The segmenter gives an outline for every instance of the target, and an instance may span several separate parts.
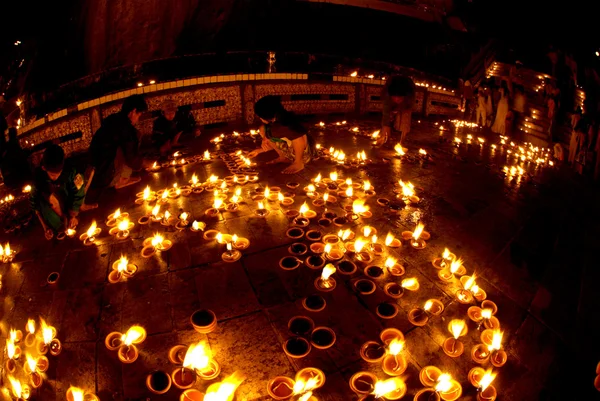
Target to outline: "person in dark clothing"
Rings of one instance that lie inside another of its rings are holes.
[[[140,182],[140,177],[132,177],[132,172],[141,170],[143,160],[139,153],[139,141],[138,132],[134,125],[138,122],[140,117],[147,109],[147,105],[142,95],[133,95],[125,99],[120,112],[111,115],[104,120],[101,126],[94,135],[91,142],[90,151],[94,168],[94,180],[92,184],[97,188],[114,187],[118,189]]]
[[[162,156],[164,156],[170,152],[173,147],[177,147],[179,144],[178,142],[182,132],[176,119],[177,107],[175,103],[171,101],[165,101],[162,106],[162,113],[154,122],[152,136],[153,141],[159,150]]]
[[[63,149],[58,145],[52,143],[44,152],[41,165],[34,173],[34,181],[30,197],[31,206],[43,227],[46,239],[51,240],[56,232],[69,228],[74,229],[78,223],[77,217],[85,196],[84,181],[82,175],[77,173],[74,168],[64,166],[65,156]]]
[[[17,130],[14,128],[8,128],[8,135],[9,139],[4,147],[4,151],[1,158],[1,171],[4,183],[7,187],[14,190],[23,188],[32,179],[30,167],[28,161],[29,152],[26,151],[21,148],[17,135]]]
[[[196,138],[200,136],[201,132],[199,127],[196,122],[194,117],[191,112],[191,105],[185,105],[179,107],[176,114],[175,119],[177,123],[177,129],[184,134],[193,134]]]
[[[281,103],[280,98],[276,96],[267,96],[258,100],[255,104],[255,114],[259,117],[263,124],[260,128],[260,134],[262,138],[262,142],[261,147],[251,152],[247,157],[254,158],[259,154],[267,151],[274,150],[278,153],[278,157],[267,164],[291,162],[292,163],[281,172],[284,174],[294,174],[304,169],[304,166],[314,157],[314,141],[305,128],[298,120],[296,115],[286,110]]]
[[[403,76],[393,76],[386,84],[383,88],[381,97],[382,101],[382,125],[381,132],[376,142],[376,146],[381,146],[387,142],[393,130],[401,133],[401,142],[403,142],[411,127],[411,119],[415,98],[415,85],[411,78]]]

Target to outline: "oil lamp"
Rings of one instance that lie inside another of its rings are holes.
[[[99,398],[94,394],[90,392],[85,391],[82,389],[72,386],[66,391],[66,401],[99,401]]]
[[[146,331],[140,326],[133,326],[121,337],[122,345],[119,347],[117,352],[119,360],[124,363],[129,364],[135,362],[139,356],[139,352],[136,346],[140,344],[145,340],[146,336]]]
[[[16,254],[11,248],[8,241],[3,249],[1,243],[0,246],[0,260],[4,263],[8,263],[12,262]]]
[[[203,222],[201,222],[194,220],[191,227],[191,231],[196,232],[200,231],[204,231],[206,224]]]
[[[22,383],[17,379],[10,375],[8,375],[8,381],[10,382],[12,389],[12,393],[16,400],[17,401],[28,400],[30,397],[30,389],[28,385]]]
[[[257,208],[254,212],[255,215],[259,217],[266,217],[269,213],[269,211],[265,209],[264,204],[261,200],[257,204]]]
[[[491,384],[497,375],[491,369],[485,370],[480,367],[476,367],[471,369],[468,375],[469,380],[472,385],[476,388],[478,392],[477,397],[477,401],[494,401],[497,396],[497,392],[495,388]]]
[[[459,258],[451,261],[448,268],[444,268],[438,272],[438,277],[443,281],[449,282],[455,278],[455,274],[463,273],[463,275],[466,271],[463,265],[463,261]]]
[[[375,398],[383,398],[387,400],[397,400],[403,397],[406,393],[407,387],[403,380],[398,377],[394,377],[383,381],[376,381],[374,387],[372,394],[373,394]]]
[[[397,143],[394,147],[395,153],[396,151],[396,156],[401,157],[405,155],[405,151],[402,147],[400,143]]]
[[[435,258],[432,262],[433,266],[437,269],[443,269],[448,268],[451,262],[456,259],[456,255],[450,252],[449,248],[445,248],[443,253],[441,257]]]
[[[464,345],[459,339],[460,336],[464,336],[467,332],[467,327],[464,320],[456,319],[452,319],[448,325],[448,329],[452,335],[452,337],[447,338],[444,342],[442,347],[444,352],[447,355],[451,357],[457,357],[461,355],[464,351]]]
[[[80,236],[80,240],[83,241],[84,245],[93,245],[97,235],[99,235],[101,231],[100,227],[99,229],[94,219],[86,232]]]
[[[26,326],[26,330],[27,334],[25,338],[25,346],[30,347],[34,346],[36,340],[35,333],[35,320],[31,319],[28,319]]]
[[[407,367],[407,363],[403,355],[400,354],[403,349],[405,344],[403,338],[393,338],[389,343],[386,350],[386,354],[383,359],[382,364],[382,368],[385,373],[391,376],[397,376],[402,375],[405,371]]]
[[[323,268],[321,276],[315,280],[315,286],[318,290],[326,292],[332,291],[336,286],[336,281],[331,275],[337,271],[334,265],[328,262]]]
[[[226,245],[226,250],[227,251],[222,254],[222,260],[225,262],[231,263],[236,261],[240,259],[241,257],[241,253],[237,249],[233,249],[233,247],[232,242],[227,242]]]

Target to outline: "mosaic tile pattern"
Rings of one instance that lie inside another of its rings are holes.
[[[333,84],[315,83],[295,84],[277,84],[255,85],[255,98],[258,99],[268,95],[284,95],[311,94],[344,94],[348,95],[348,100],[318,100],[296,101],[283,101],[284,106],[289,110],[299,114],[306,114],[336,112],[350,112],[355,110],[355,98],[356,88],[354,85],[342,84]]]

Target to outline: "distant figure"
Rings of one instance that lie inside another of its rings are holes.
[[[134,126],[138,121],[143,112],[147,110],[147,105],[142,95],[134,95],[125,99],[120,112],[111,115],[105,119],[100,127],[93,137],[90,148],[95,173],[93,185],[98,188],[114,187],[118,189],[140,182],[140,177],[132,177],[132,172],[142,170],[142,159],[139,153],[139,142],[138,131]]]
[[[522,118],[526,110],[526,98],[523,86],[519,84],[514,84],[514,97],[512,106],[513,118],[513,128],[512,126],[513,136],[517,131],[518,123]]]
[[[4,146],[4,150],[1,159],[1,171],[5,186],[13,190],[22,189],[32,178],[30,167],[28,161],[29,152],[22,149],[18,140],[16,128],[8,128],[8,141]]]
[[[500,98],[497,105],[496,114],[494,123],[492,127],[492,131],[501,135],[504,135],[506,131],[506,121],[509,108],[508,97],[509,99],[509,93],[508,86],[506,81],[502,81],[501,86],[499,90],[500,94]]]
[[[177,122],[177,128],[183,135],[188,134],[193,134],[193,136],[197,138],[201,135],[201,131],[194,117],[191,112],[191,106],[189,105],[179,106],[174,120]]]
[[[179,139],[182,133],[176,119],[177,107],[173,101],[165,101],[162,106],[162,113],[154,122],[153,127],[152,138],[154,143],[160,152],[161,156],[164,156],[171,152],[172,148],[179,146]]]
[[[51,144],[44,152],[40,168],[35,169],[34,182],[30,197],[31,205],[42,225],[46,239],[51,240],[55,233],[69,228],[74,229],[78,223],[77,217],[85,196],[84,183],[83,177],[72,168],[64,168],[65,156],[63,149],[59,145]]]
[[[480,87],[477,91],[477,100],[476,119],[476,123],[482,127],[486,126],[487,119],[487,115],[486,98],[484,88]]]
[[[488,88],[486,88],[486,104],[485,102],[486,109],[486,113],[487,119],[486,124],[488,128],[492,125],[493,111],[493,103],[492,99],[491,90]]]
[[[380,146],[387,142],[393,130],[401,133],[401,144],[410,131],[411,127],[411,119],[415,96],[415,85],[411,78],[403,76],[392,76],[383,88],[381,96],[382,102],[382,126],[380,135],[375,145]]]
[[[260,134],[262,138],[262,142],[261,147],[252,151],[247,157],[254,158],[259,154],[267,151],[274,150],[278,153],[278,157],[267,164],[292,162],[281,172],[284,174],[294,174],[304,169],[305,165],[310,162],[314,154],[314,141],[305,128],[298,120],[295,114],[285,110],[278,96],[267,96],[258,100],[255,104],[254,108],[255,114],[259,117],[263,124],[260,128]]]

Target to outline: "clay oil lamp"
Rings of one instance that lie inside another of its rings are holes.
[[[312,295],[307,297],[302,300],[302,305],[307,311],[314,312],[319,312],[325,309],[326,305],[325,299],[319,295]]]
[[[161,224],[162,225],[168,227],[172,225],[178,220],[176,217],[172,216],[170,212],[169,211],[165,211],[164,215],[160,222]]]
[[[484,300],[481,304],[481,307],[473,306],[469,308],[468,313],[469,318],[478,324],[478,330],[482,324],[488,329],[500,329],[500,323],[498,319],[494,316],[497,312],[498,308],[494,302],[488,300]]]
[[[403,380],[398,377],[394,377],[383,381],[378,381],[375,383],[373,393],[374,399],[382,398],[386,400],[397,400],[403,397],[406,393],[407,387]],[[365,400],[369,400],[369,398],[362,397]]]
[[[156,200],[156,194],[152,191],[151,191],[149,186],[147,186],[144,190],[143,192],[137,194],[136,197],[135,203],[139,205],[146,203],[148,203]]]
[[[279,266],[284,270],[288,270],[288,271],[297,269],[302,263],[302,261],[294,256],[284,256],[279,262]]]
[[[382,364],[382,368],[385,373],[391,376],[398,376],[403,374],[407,368],[407,364],[406,360],[403,355],[400,354],[403,349],[405,344],[403,338],[393,338],[387,346],[386,354],[383,359]]]
[[[507,360],[507,353],[502,349],[502,342],[503,334],[504,333],[497,329],[490,334],[486,334],[490,330],[485,330],[482,334],[481,339],[484,343],[476,345],[472,350],[471,355],[473,360],[477,363],[483,364],[489,360],[494,367],[503,367]]]
[[[390,202],[391,201],[387,198],[383,197],[377,199],[377,204],[380,206],[385,207],[389,206]]]
[[[134,227],[134,223],[129,221],[130,220],[126,217],[119,220],[116,226],[111,228],[109,231],[109,235],[114,235],[116,239],[122,240],[128,238],[130,234],[130,230]]]
[[[297,182],[288,182],[287,184],[286,182],[286,187],[292,190],[294,190],[298,188],[300,184]]]
[[[241,257],[241,252],[233,248],[232,242],[227,242],[226,246],[226,250],[221,256],[223,261],[228,263],[232,263],[238,261]]]
[[[316,327],[312,332],[310,336],[311,345],[317,349],[324,350],[332,347],[336,340],[336,336],[334,331],[330,328],[322,326],[320,327]]]
[[[467,272],[465,268],[464,269],[462,258],[452,260],[449,264],[448,268],[444,268],[438,272],[438,276],[442,281],[449,282],[455,279],[455,275],[461,275]]]
[[[169,191],[166,189],[162,189],[164,190],[157,191],[157,205],[162,205],[166,204],[169,200],[168,197],[169,195]]]
[[[45,321],[41,318],[42,340],[39,344],[38,342],[37,350],[40,355],[45,355],[49,352],[53,356],[58,356],[62,351],[62,345],[59,339],[56,338],[57,333],[55,327],[47,325]]]
[[[349,252],[354,253],[355,259],[360,264],[364,266],[372,262],[373,258],[371,254],[364,248],[368,243],[362,239],[358,239],[353,242],[346,243],[346,248]]]
[[[318,214],[314,211],[309,209],[307,203],[306,205],[306,202],[302,204],[299,210],[301,216],[307,219],[314,219],[317,215]]]
[[[497,394],[495,387],[491,385],[496,376],[491,369],[485,370],[479,367],[475,367],[469,372],[468,377],[470,382],[477,390],[477,401],[495,401]]]
[[[69,228],[65,231],[65,235],[70,238],[73,238],[75,236],[76,232],[76,230]]]
[[[112,266],[112,269],[108,276],[108,281],[111,283],[115,283],[119,282],[123,278],[129,278],[133,276],[137,271],[138,267],[134,264],[130,264],[128,260],[125,256],[121,255],[120,259],[114,262]]]
[[[261,200],[257,204],[257,208],[254,212],[255,215],[259,217],[264,218],[269,214],[269,211],[265,209],[264,204]]]
[[[93,245],[95,241],[97,236],[100,234],[101,230],[97,225],[94,219],[91,224],[86,233],[81,234],[80,239],[86,246]]]
[[[372,217],[372,213],[369,209],[365,204],[364,200],[360,199],[357,199],[353,201],[352,206],[352,214],[364,218],[368,218]]]
[[[233,234],[231,242],[234,249],[240,251],[245,250],[250,246],[250,242],[249,239],[243,237],[239,237],[235,234]]]
[[[334,290],[336,286],[336,281],[331,275],[337,271],[334,265],[329,263],[324,266],[320,277],[317,277],[314,284],[318,291],[329,292]]]
[[[16,345],[13,339],[10,338],[6,340],[6,350],[8,358],[5,363],[6,370],[10,373],[15,372],[17,366],[16,361],[20,358],[22,351],[20,346]]]
[[[371,240],[369,246],[370,249],[375,256],[379,256],[382,255],[384,250],[383,245],[377,243],[378,238],[377,235],[372,235]]]
[[[285,197],[282,193],[278,193],[277,195],[278,197],[278,201],[280,206],[288,207],[292,205],[294,203],[294,199],[290,197]]]
[[[304,187],[304,191],[307,197],[313,199],[317,199],[319,196],[318,191],[317,193],[315,185],[311,184],[307,185],[309,186]]]
[[[212,218],[217,217],[219,214],[224,205],[223,201],[221,198],[215,197],[213,201],[212,207],[208,208],[205,212],[205,216]]]
[[[347,230],[339,230],[337,234],[338,238],[342,241],[345,242],[345,241],[354,239],[355,235],[353,231],[349,229],[345,229]]]
[[[384,265],[392,276],[399,277],[405,274],[405,270],[403,266],[397,262],[394,258],[390,257],[388,257],[385,262]]]
[[[297,359],[306,357],[310,353],[311,349],[311,345],[307,340],[302,337],[292,337],[285,341],[283,345],[284,352],[291,358]]]
[[[171,241],[166,239],[160,234],[156,233],[153,237],[147,238],[143,243],[143,247],[141,252],[141,256],[145,258],[149,258],[157,252],[168,251],[173,245]]]
[[[154,394],[165,394],[171,388],[172,382],[171,378],[166,372],[157,370],[150,373],[146,378],[146,387]],[[185,401],[202,401],[205,395],[196,390],[187,390],[181,395],[180,400]],[[187,391],[193,391],[198,393],[201,397],[193,398],[197,395],[193,392],[189,397],[185,395]]]
[[[401,180],[399,180],[400,194],[401,192],[400,197],[406,202],[415,204],[419,203],[420,199],[415,193],[413,184],[409,182],[405,183]]]
[[[443,253],[441,257],[436,258],[432,261],[432,265],[437,269],[441,269],[440,270],[449,268],[451,263],[456,259],[456,255],[450,252],[449,248],[445,248]]]
[[[404,147],[403,149],[400,143],[397,143],[394,147],[395,152],[395,156],[399,158],[402,158],[406,153]]]
[[[119,347],[117,352],[119,360],[123,363],[128,364],[135,362],[139,356],[139,352],[136,346],[140,344],[145,340],[146,336],[146,331],[140,326],[133,326],[121,337],[122,345]]]
[[[21,401],[28,400],[31,395],[31,390],[27,384],[22,384],[19,379],[15,379],[12,375],[8,375],[8,381],[11,385],[12,389],[12,394],[16,401]]]
[[[160,170],[161,166],[157,164],[159,163],[155,161],[152,165],[152,166],[147,169],[152,172],[156,172],[156,171]]]
[[[396,238],[395,237],[390,231],[386,236],[385,243],[386,246],[390,248],[399,248],[402,244],[400,240]]]
[[[175,225],[175,228],[180,231],[184,230],[190,224],[188,218],[189,220],[189,215],[187,212],[183,212],[178,216],[178,220]]]
[[[475,283],[475,279],[476,277],[474,273],[473,276],[465,276],[461,277],[460,281],[463,287],[456,292],[456,297],[458,302],[464,304],[468,304],[473,302],[474,296],[474,292],[475,290],[479,291]],[[473,288],[475,285],[475,289]]]
[[[198,310],[193,313],[190,318],[190,322],[195,331],[203,334],[207,334],[212,332],[216,329],[218,322],[215,313],[210,310],[202,309],[203,310]]]
[[[420,285],[417,279],[413,277],[414,278],[407,278],[402,280],[401,285],[403,288],[409,291],[417,291],[420,287]]]
[[[375,192],[373,187],[370,182],[371,181],[365,180],[362,185],[364,193],[366,197],[372,197],[376,195],[376,192]]]
[[[323,207],[329,199],[330,195],[327,193],[326,192],[323,196],[323,198],[317,198],[313,199],[312,204],[313,206],[318,207]]]
[[[286,231],[286,235],[287,237],[292,239],[297,240],[303,237],[305,233],[303,229],[299,227],[292,227]]]
[[[198,178],[196,174],[193,174],[191,179],[189,182],[192,188],[197,188],[201,186],[201,185]]]
[[[390,302],[383,302],[376,306],[376,315],[383,319],[392,319],[398,314],[399,310],[398,305],[394,303]]]
[[[24,344],[25,342],[26,347],[31,347],[35,345],[36,338],[35,335],[36,328],[35,327],[35,320],[31,319],[28,319],[26,326],[26,330],[27,334],[26,333]]]
[[[205,341],[201,341],[196,344],[190,345],[186,353],[181,367],[174,370],[171,376],[174,385],[181,389],[186,389],[192,387],[198,377],[204,380],[212,380],[218,376],[220,372],[220,365],[212,357],[212,352]]]
[[[376,286],[374,282],[370,280],[366,279],[360,279],[353,283],[354,288],[361,294],[364,295],[369,295],[374,293],[376,289]]]
[[[418,249],[423,249],[427,246],[425,240],[421,237],[424,231],[424,226],[420,221],[413,232],[403,232],[402,235],[403,239],[407,240],[413,248]]]
[[[341,260],[344,256],[344,251],[338,248],[336,248],[332,249],[332,245],[330,243],[326,243],[324,247],[324,257],[329,261],[335,262]]]
[[[286,400],[290,398],[294,395],[294,380],[288,377],[282,376],[277,376],[269,381],[267,384],[267,391],[270,397],[277,401]]]
[[[337,263],[337,270],[340,274],[345,275],[350,275],[354,274],[357,270],[357,266],[352,262],[348,260],[343,260]]]
[[[349,380],[350,387],[352,391],[360,395],[365,395],[370,394],[373,392],[375,384],[378,381],[376,376],[372,373],[363,371],[355,373]]]
[[[314,241],[319,241],[322,239],[322,235],[321,231],[317,230],[310,230],[306,232],[306,237],[309,241],[316,242]]]
[[[428,300],[425,304],[423,308],[418,307],[410,310],[408,314],[408,319],[410,323],[416,326],[425,326],[428,322],[431,314],[430,310],[432,309],[433,305],[433,300]]]
[[[91,392],[85,391],[82,389],[72,386],[70,386],[66,393],[66,401],[98,401],[100,400],[98,396]]]
[[[106,224],[109,227],[115,227],[118,223],[121,220],[128,217],[130,215],[127,213],[122,213],[119,207],[116,211],[108,216]]]
[[[464,320],[456,319],[452,319],[448,325],[448,329],[453,336],[448,338],[444,341],[442,348],[445,354],[449,356],[454,358],[459,356],[463,354],[464,350],[464,344],[458,338],[467,334],[467,327]]]
[[[201,222],[194,220],[192,223],[190,230],[194,232],[204,231],[205,227],[206,229],[206,224],[203,222]]]
[[[367,341],[361,346],[360,351],[360,355],[363,360],[368,363],[378,363],[382,361],[386,355],[386,349],[383,345],[378,342],[374,341]]]
[[[177,199],[182,193],[182,192],[177,183],[174,183],[172,189],[171,187],[168,191],[168,197],[171,199]]]
[[[420,378],[422,383],[428,387],[434,387],[432,388],[427,388],[420,391],[416,394],[414,400],[420,401],[433,400],[456,401],[462,394],[462,385],[452,378],[450,374],[444,373],[434,374],[431,376],[437,376],[436,380],[432,383],[425,379],[424,381],[423,370],[435,368],[438,372],[440,370],[431,366],[427,366],[421,371]]]
[[[27,374],[29,374],[31,384],[33,388],[39,388],[43,382],[43,378],[42,374],[46,372],[49,366],[49,362],[47,357],[42,356],[35,358],[28,354],[26,354],[26,362],[24,366],[24,369]]]

